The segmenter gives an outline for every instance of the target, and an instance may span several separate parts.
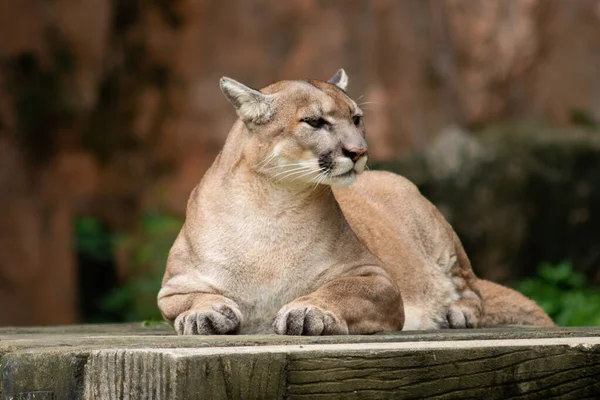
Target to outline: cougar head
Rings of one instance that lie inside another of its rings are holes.
[[[316,185],[345,186],[351,184],[364,169],[367,161],[367,148],[362,110],[345,92],[349,79],[342,68],[329,81],[312,80],[280,81],[259,90],[252,89],[232,79],[224,77],[220,82],[221,89],[225,96],[234,106],[239,117],[247,128],[247,139],[243,149],[244,155],[253,171],[262,175],[279,184],[301,186]]]

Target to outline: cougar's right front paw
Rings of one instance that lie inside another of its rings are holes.
[[[181,314],[174,320],[174,327],[178,335],[207,335],[234,334],[239,331],[241,323],[241,313],[239,310],[224,304],[214,304],[206,308],[192,309]]]

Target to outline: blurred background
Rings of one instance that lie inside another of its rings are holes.
[[[393,170],[411,178],[442,211],[457,230],[478,275],[516,288],[537,300],[560,325],[600,325],[600,82],[600,0],[253,0],[23,0],[0,2],[0,325],[35,325],[160,319],[155,300],[169,249],[181,225],[188,194],[219,152],[236,114],[219,91],[218,80],[224,74],[256,88],[280,79],[329,78],[342,66],[350,76],[349,94],[363,103],[373,167]]]

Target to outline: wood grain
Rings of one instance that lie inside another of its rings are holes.
[[[564,338],[555,339],[382,343],[268,346],[190,349],[100,350],[93,353],[86,368],[86,399],[126,398],[114,388],[121,384],[120,371],[125,371],[128,380],[145,382],[134,391],[146,399],[400,399],[555,399],[600,398],[600,338]],[[150,362],[160,358],[160,365]],[[119,360],[130,360],[124,364]]]

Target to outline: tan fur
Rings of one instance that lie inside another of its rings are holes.
[[[543,310],[534,302],[516,291],[485,280],[475,280],[469,261],[456,234],[436,208],[418,193],[418,189],[406,179],[388,172],[367,172],[360,175],[356,182],[347,188],[334,190],[337,199],[352,228],[362,242],[387,265],[398,266],[392,270],[401,272],[403,279],[397,280],[404,302],[406,317],[405,330],[427,328],[418,312],[428,312],[424,320],[433,321],[447,302],[455,296],[453,289],[463,289],[461,302],[469,302],[474,308],[478,300],[478,292],[483,298],[483,313],[478,326],[523,325],[546,327],[555,325]],[[448,279],[447,268],[454,268],[452,279]],[[476,288],[471,293],[467,285]]]
[[[362,173],[355,183],[346,188],[334,190],[337,199],[352,228],[362,242],[389,267],[401,291],[405,309],[405,330],[442,327],[446,323],[444,311],[458,307],[467,312],[468,326],[476,326],[480,311],[481,296],[475,286],[476,280],[467,257],[455,233],[436,208],[422,196],[414,185],[403,177],[387,172],[373,172]],[[465,315],[457,310],[448,317],[461,319]],[[457,321],[452,325],[463,326],[466,321]]]
[[[497,326],[514,325],[525,326],[552,327],[556,325],[544,311],[533,301],[513,290],[486,280],[479,280],[477,285],[479,289],[484,296],[485,306],[481,321],[483,326]]]
[[[171,250],[158,301],[162,314],[180,334],[213,334],[274,331],[281,334],[331,334],[366,333],[394,329],[422,329],[446,327],[473,327],[478,326],[482,303],[477,282],[461,244],[452,229],[436,209],[404,178],[388,172],[363,172],[367,158],[364,126],[359,106],[342,91],[349,80],[342,69],[331,81],[282,81],[257,91],[228,78],[221,79],[221,88],[241,118],[233,127],[222,151],[193,192],[188,203],[186,221]],[[332,191],[332,187],[346,186],[356,181],[352,186]]]

